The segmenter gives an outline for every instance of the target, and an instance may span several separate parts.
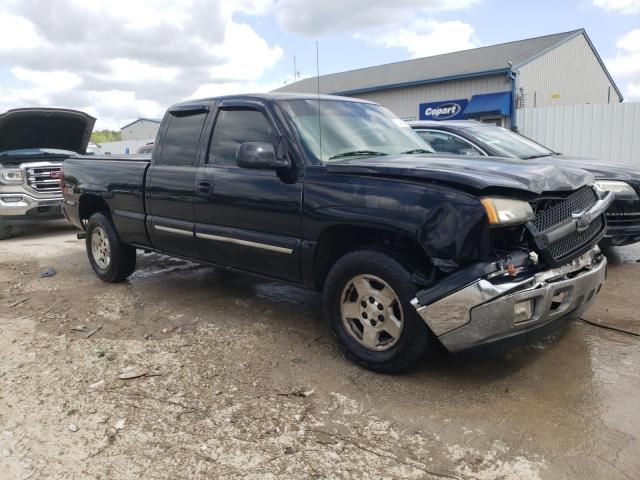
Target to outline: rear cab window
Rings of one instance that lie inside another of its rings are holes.
[[[207,112],[203,110],[202,111],[170,112],[169,124],[162,143],[162,147],[160,155],[156,163],[162,165],[172,165],[187,166],[194,165],[199,142]]]

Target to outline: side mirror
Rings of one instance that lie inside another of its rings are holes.
[[[256,169],[272,169],[290,167],[290,162],[285,158],[278,158],[274,147],[271,143],[253,142],[246,142],[241,144],[237,152],[236,161],[238,165],[243,168]]]

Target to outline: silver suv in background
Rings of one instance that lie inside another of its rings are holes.
[[[35,223],[47,220],[63,218],[61,210],[62,196],[60,184],[62,164],[64,159],[86,151],[94,124],[96,119],[83,112],[65,109],[43,108],[24,108],[10,110],[0,116],[0,240],[11,237],[15,225]]]

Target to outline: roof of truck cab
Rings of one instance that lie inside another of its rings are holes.
[[[266,101],[303,100],[320,100],[347,101],[351,102],[375,104],[376,103],[367,100],[356,98],[332,95],[320,94],[322,95],[299,93],[279,93],[258,93],[229,95],[196,99],[178,103],[171,107],[174,107],[200,104],[206,102],[237,99],[237,100],[248,99],[256,99]]]

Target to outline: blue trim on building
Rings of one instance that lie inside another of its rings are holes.
[[[510,116],[512,109],[512,91],[504,91],[501,92],[473,95],[467,106],[464,110],[463,115],[467,118],[471,116],[490,115],[494,115]]]
[[[345,96],[364,93],[378,92],[390,89],[419,86],[422,85],[474,78],[492,76],[506,75],[510,70],[506,68],[504,69],[476,72],[465,74],[455,75],[430,79],[392,84],[382,85],[360,89],[344,91],[332,92],[330,93],[334,95],[341,95]]]

